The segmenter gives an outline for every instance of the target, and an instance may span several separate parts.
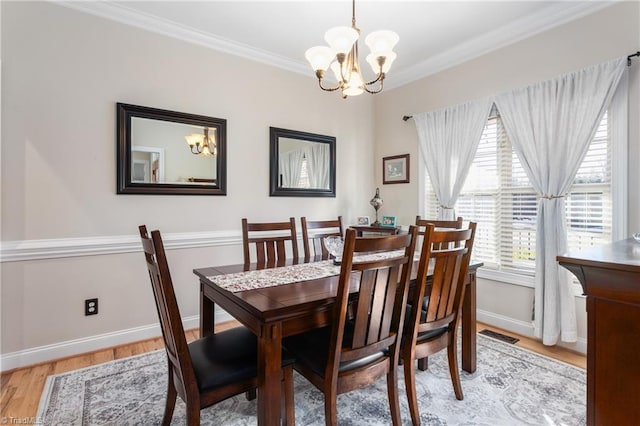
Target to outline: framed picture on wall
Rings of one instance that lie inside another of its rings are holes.
[[[400,155],[385,157],[383,159],[383,184],[410,183],[409,170],[410,165],[409,160],[410,154],[403,154],[405,155]]]
[[[396,216],[383,216],[381,222],[381,226],[386,227],[396,227],[396,222],[397,220]]]

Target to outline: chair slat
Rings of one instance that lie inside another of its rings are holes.
[[[301,220],[303,239],[303,246],[305,259],[309,259],[318,256],[322,259],[328,259],[330,255],[324,244],[324,238],[331,236],[335,236],[344,237],[344,228],[342,222],[342,216],[338,216],[336,220],[329,220],[309,221],[306,217],[302,217]],[[317,230],[311,235],[308,230]]]
[[[416,224],[425,227],[421,253],[416,280],[417,284],[412,297],[402,353],[407,395],[413,425],[420,425],[415,379],[415,357],[420,360],[420,369],[426,369],[426,357],[446,348],[448,352],[449,368],[457,400],[463,398],[457,363],[457,321],[463,299],[465,283],[475,234],[476,224],[471,222],[468,229],[460,229],[462,225],[462,217],[453,223],[434,223],[435,221],[421,221],[419,215],[416,219]],[[430,262],[433,262],[432,277],[427,288],[427,278]],[[429,337],[424,335],[418,342],[419,333],[440,331]],[[436,230],[437,225],[449,229]]]
[[[287,257],[286,244],[290,244],[291,248],[291,258],[298,259],[298,252],[297,239],[295,225],[295,220],[292,216],[287,222],[249,223],[246,218],[242,218],[243,251],[245,265],[251,263],[251,246],[255,247],[256,261],[260,269],[266,265],[271,266],[283,263]]]
[[[317,335],[310,331],[308,338],[303,335],[289,337],[286,346],[297,358],[296,369],[325,394],[325,412],[327,424],[338,424],[336,408],[336,395],[373,383],[379,377],[386,376],[388,381],[388,394],[393,425],[400,425],[397,379],[401,321],[408,294],[408,283],[410,278],[417,233],[417,228],[411,225],[408,234],[370,238],[356,238],[356,232],[353,228],[346,231],[343,257],[330,334]],[[393,250],[404,249],[404,255],[395,258],[363,263],[353,263],[354,255],[372,252]],[[327,363],[321,374],[309,364],[314,362],[308,358],[309,345],[315,345],[313,352],[327,351]],[[365,365],[342,370],[345,362],[361,359],[374,354],[379,355]],[[354,300],[350,298],[351,278],[358,275],[359,288]]]
[[[186,403],[186,424],[191,425],[200,425],[200,410],[230,397],[244,392],[255,391],[257,384],[257,377],[241,373],[257,366],[257,358],[246,357],[246,353],[251,350],[251,331],[239,328],[222,332],[225,336],[217,340],[210,340],[203,342],[207,337],[191,343],[191,345],[203,344],[198,351],[212,352],[199,359],[193,358],[184,331],[161,236],[159,231],[152,231],[150,237],[145,226],[141,225],[139,229],[141,240],[163,337],[168,363],[168,384],[164,415],[161,423],[168,426],[171,422],[177,395]],[[289,361],[283,368],[283,374],[285,419],[288,425],[294,425],[292,366]],[[201,363],[199,371],[205,370],[220,374],[220,383],[204,390],[199,386],[200,378],[194,369],[194,363]],[[233,364],[222,359],[218,360],[215,354],[222,351],[231,354],[242,354],[242,361],[232,356]],[[219,342],[224,342],[223,348]]]

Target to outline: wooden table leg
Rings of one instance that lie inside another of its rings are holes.
[[[214,317],[215,305],[209,298],[205,296],[204,291],[205,285],[201,281],[200,286],[200,337],[206,337],[213,334],[215,321]]]
[[[281,323],[262,325],[261,334],[258,339],[258,425],[263,426],[279,426],[281,415],[281,366],[282,328]]]
[[[470,373],[475,372],[477,367],[476,356],[476,273],[474,272],[469,274],[469,283],[465,290],[464,299],[462,309],[462,369]]]

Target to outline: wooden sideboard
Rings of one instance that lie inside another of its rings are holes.
[[[587,361],[587,425],[623,425],[640,424],[640,244],[633,239],[624,240],[571,253],[556,257],[560,264],[572,272],[579,280],[587,298],[586,303],[588,324]]]
[[[357,236],[361,237],[364,234],[376,234],[380,235],[385,234],[395,235],[399,232],[399,228],[395,227],[389,227],[369,225],[352,225],[348,227],[356,230]]]

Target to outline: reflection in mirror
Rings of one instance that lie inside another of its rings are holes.
[[[271,196],[335,196],[335,138],[333,137],[270,127],[271,137]]]
[[[226,194],[226,181],[225,177],[226,161],[226,120],[123,104],[118,104],[119,139],[118,162],[118,193],[157,194],[201,194],[222,195]]]

